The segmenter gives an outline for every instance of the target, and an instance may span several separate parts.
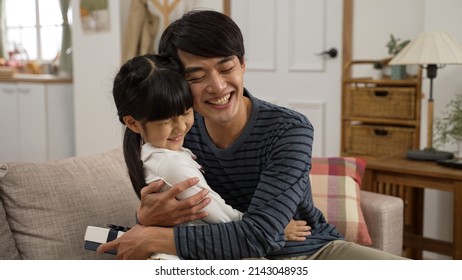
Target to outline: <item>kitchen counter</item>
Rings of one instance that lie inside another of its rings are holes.
[[[61,76],[57,75],[45,74],[15,74],[11,77],[0,77],[0,82],[30,82],[51,83],[72,83],[72,77]]]

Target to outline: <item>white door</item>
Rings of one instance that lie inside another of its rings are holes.
[[[343,0],[231,0],[231,16],[238,24],[243,32],[246,51],[246,62],[245,87],[256,97],[284,106],[292,108],[306,115],[314,125],[315,133],[313,156],[338,156],[340,152],[341,73],[342,16]],[[338,55],[334,58],[322,53],[333,48],[338,51]]]

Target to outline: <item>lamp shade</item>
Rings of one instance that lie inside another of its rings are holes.
[[[462,64],[462,45],[455,40],[452,36],[445,32],[424,32],[414,39],[393,58],[389,63],[391,65],[401,65],[412,64],[425,65],[434,64],[438,65],[449,64]]]

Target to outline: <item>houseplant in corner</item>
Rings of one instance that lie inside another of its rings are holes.
[[[436,118],[434,123],[435,127],[435,145],[440,146],[448,143],[455,142],[458,147],[458,151],[456,155],[457,158],[462,158],[462,94],[459,93],[450,101],[446,107],[446,109],[440,117]]]
[[[404,47],[406,47],[410,40],[407,40],[403,41],[399,38],[394,37],[391,33],[390,35],[390,39],[387,43],[386,46],[388,49],[388,53],[393,56],[394,56],[400,52]],[[404,79],[406,76],[406,66],[404,65],[392,65],[391,68],[391,79],[395,80]]]

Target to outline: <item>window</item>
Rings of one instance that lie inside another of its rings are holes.
[[[61,50],[62,30],[63,21],[60,8],[59,0],[5,0],[6,36],[6,52],[10,52],[16,50],[18,60],[35,60],[41,62],[45,62],[53,60]]]

